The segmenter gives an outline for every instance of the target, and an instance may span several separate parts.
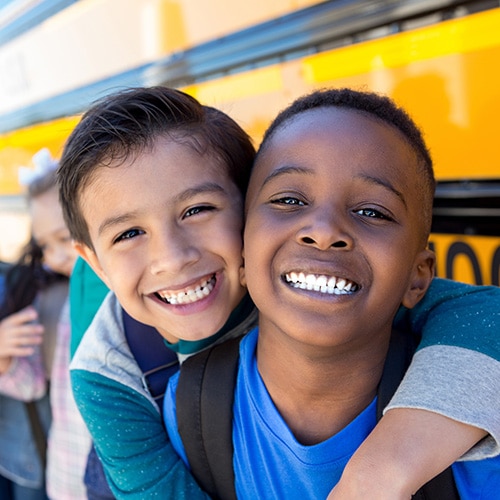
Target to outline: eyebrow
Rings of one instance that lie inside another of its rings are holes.
[[[226,190],[218,184],[214,182],[207,182],[188,189],[187,189],[175,197],[175,201],[185,201],[197,195],[207,193],[221,193],[225,194]]]
[[[274,179],[283,175],[290,174],[298,174],[313,175],[313,171],[302,167],[294,166],[283,166],[276,169],[267,176],[264,180],[262,184],[261,188]]]
[[[295,166],[282,166],[270,173],[264,180],[262,184],[262,187],[274,179],[283,175],[296,173],[298,174],[313,175],[314,172],[306,168]],[[407,206],[403,194],[398,190],[389,182],[380,178],[364,174],[358,176],[364,180],[368,181],[370,183],[381,186],[390,191],[394,194],[401,200],[405,207]]]
[[[406,207],[406,202],[404,197],[402,193],[398,190],[389,182],[380,178],[371,176],[369,175],[363,174],[358,177],[364,180],[368,181],[370,183],[381,186],[386,189],[390,191],[398,197]]]
[[[205,193],[226,193],[226,190],[221,186],[214,182],[207,182],[185,190],[173,198],[174,203],[187,201],[197,195]],[[98,230],[98,235],[100,235],[109,228],[119,224],[125,223],[137,216],[137,212],[127,212],[127,213],[109,217],[100,224]]]

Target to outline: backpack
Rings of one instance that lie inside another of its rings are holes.
[[[125,335],[130,349],[142,373],[142,383],[144,387],[151,395],[159,408],[161,414],[163,414],[163,399],[168,380],[180,368],[176,353],[167,347],[161,336],[155,328],[138,322],[122,309],[122,313]],[[85,482],[87,489],[88,500],[111,500],[115,498],[108,484],[101,461],[98,457],[93,444],[88,457],[85,475]]]
[[[239,359],[239,346],[242,337],[226,341],[187,359],[182,365],[176,395],[178,429],[182,440],[192,473],[202,488],[214,499],[235,500],[236,495],[234,483],[232,429],[232,412]],[[383,409],[388,403],[403,377],[409,365],[416,346],[413,336],[407,333],[393,332],[381,380],[377,392],[377,419],[381,418]],[[421,488],[412,498],[420,500],[459,500],[451,466]]]
[[[130,350],[143,374],[142,379],[143,387],[152,395],[163,416],[163,399],[168,381],[171,376],[179,370],[179,363],[177,354],[166,345],[163,338],[156,329],[148,325],[143,324],[137,321],[122,310],[123,319],[125,334]]]

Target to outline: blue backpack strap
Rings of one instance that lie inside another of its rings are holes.
[[[179,363],[177,354],[166,345],[163,338],[155,328],[141,323],[132,318],[126,311],[122,310],[125,335],[130,349],[140,368],[143,373],[142,381],[144,387],[151,395],[159,407],[161,413],[163,410],[163,399],[168,381],[171,376],[179,370]]]
[[[233,458],[232,423],[234,395],[239,359],[239,345],[241,336],[214,346],[184,361],[181,368],[176,397],[176,401],[178,428],[192,472],[199,484],[213,499],[236,500],[234,481]]]

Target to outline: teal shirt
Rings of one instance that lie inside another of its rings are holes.
[[[102,301],[109,291],[107,287],[82,258],[78,256],[70,278],[69,299],[70,303],[71,338],[70,347],[70,356],[72,358],[85,332],[90,324],[102,302]]]

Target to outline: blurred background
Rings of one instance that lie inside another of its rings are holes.
[[[307,0],[0,0],[0,260],[12,261],[30,234],[23,190],[18,181],[18,167],[33,167],[32,156],[42,148],[48,148],[55,159],[60,156],[65,140],[90,103],[116,90],[139,85],[163,85],[181,88],[206,104],[218,107],[230,114],[250,133],[257,146],[267,125],[278,111],[300,95],[320,87],[349,86],[387,93],[408,109],[424,131],[434,159],[439,184],[436,196],[431,244],[438,256],[437,272],[441,276],[479,284],[500,284],[500,1],[402,0],[333,0],[320,2]]]

